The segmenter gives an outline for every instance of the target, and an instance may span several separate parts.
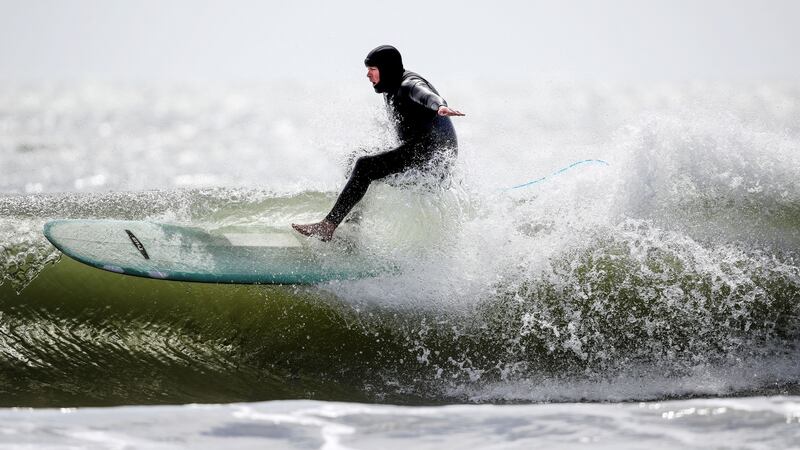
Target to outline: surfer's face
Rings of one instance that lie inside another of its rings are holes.
[[[377,67],[371,66],[367,66],[367,78],[369,79],[373,86],[377,85],[380,81],[380,75],[379,70]]]

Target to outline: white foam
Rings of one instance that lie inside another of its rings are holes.
[[[582,404],[575,403],[501,406],[487,405],[459,405],[435,407],[414,407],[307,401],[286,401],[224,405],[157,406],[79,409],[66,415],[56,410],[0,410],[0,445],[42,447],[165,448],[218,448],[232,445],[241,449],[316,448],[331,450],[366,448],[398,449],[481,448],[574,448],[590,444],[592,448],[699,448],[707,448],[710,441],[717,447],[757,448],[790,448],[797,444],[800,397],[753,397],[732,399],[699,399],[661,402]]]

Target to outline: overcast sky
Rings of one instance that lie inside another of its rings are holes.
[[[305,79],[346,79],[362,76],[365,53],[379,44],[390,43],[401,49],[407,67],[440,79],[456,77],[507,79],[557,77],[596,80],[800,80],[800,0],[688,0],[416,1],[317,1],[89,0],[0,0],[0,80],[92,79],[97,80],[265,80],[290,77]]]

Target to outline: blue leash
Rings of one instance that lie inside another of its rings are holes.
[[[513,186],[506,189],[508,190],[521,188],[533,185],[541,182],[558,175],[563,173],[579,165],[592,163],[596,163],[608,166],[610,164],[602,160],[596,159],[588,159],[575,162],[551,174],[528,182],[518,185]]]

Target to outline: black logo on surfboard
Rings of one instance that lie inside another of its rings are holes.
[[[143,245],[135,235],[129,230],[125,229],[125,231],[129,237],[131,241],[137,249],[142,255],[145,259],[150,259],[148,254]]]

